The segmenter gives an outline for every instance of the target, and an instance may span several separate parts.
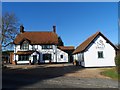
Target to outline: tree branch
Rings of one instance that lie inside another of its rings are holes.
[[[11,44],[13,44],[13,42],[11,42],[5,45],[2,45],[2,47],[6,47]]]

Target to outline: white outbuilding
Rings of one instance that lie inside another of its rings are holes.
[[[76,48],[73,53],[74,60],[78,61],[80,63],[78,64],[84,67],[102,67],[111,66],[115,66],[115,59],[117,47],[100,32],[97,32],[91,36]]]

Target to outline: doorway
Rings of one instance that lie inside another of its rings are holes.
[[[38,63],[37,56],[38,55],[33,55],[33,64],[34,64]]]

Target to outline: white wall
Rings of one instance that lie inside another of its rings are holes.
[[[48,53],[52,55],[52,62],[55,62],[55,60],[54,56],[55,58],[54,54],[56,46],[54,45],[52,45],[53,49],[42,49],[42,46],[40,45],[32,45],[34,46],[30,45],[29,46],[29,50],[34,50],[32,48],[34,47],[36,50],[37,51],[39,52],[41,56],[40,57],[40,61],[41,61],[46,62],[44,61],[43,60],[41,53],[42,54]],[[15,45],[14,52],[15,53],[17,53],[17,51],[25,51],[27,50],[22,50],[20,49],[20,45]],[[18,60],[18,55],[15,56],[14,54],[14,61],[16,57],[16,60]],[[36,52],[32,54],[35,54],[36,54],[38,59],[38,53],[37,55]],[[29,59],[33,60],[32,56],[31,54],[31,58]],[[47,59],[46,63],[48,61]]]
[[[28,64],[30,62],[28,61],[17,61],[17,64]]]
[[[84,66],[85,62],[84,64],[84,53],[77,53],[79,54],[75,54],[73,55],[74,61],[77,60],[79,64],[80,65]]]
[[[93,43],[89,46],[87,51],[84,52],[84,57],[85,67],[95,67],[110,66],[115,66],[115,61],[114,63],[115,55],[115,49],[108,43],[106,43],[106,41],[103,37],[99,36],[94,40],[94,43]],[[98,46],[97,42],[100,40],[102,40],[104,44],[105,47],[103,48],[97,48]],[[103,54],[104,58],[98,58],[98,51],[103,51]]]
[[[68,54],[65,52],[59,49],[57,49],[57,62],[68,62]],[[63,58],[61,58],[61,55],[63,55]]]
[[[32,63],[33,59],[33,55],[37,55],[37,60],[40,60],[40,62],[47,63],[49,63],[49,60],[43,60],[43,54],[47,54],[45,53],[50,54],[51,54],[51,58],[52,58],[51,62],[68,62],[68,54],[65,52],[59,49],[57,49],[57,46],[53,45],[52,44],[53,49],[42,49],[42,46],[40,45],[32,45],[34,46],[30,45],[29,46],[29,50],[33,50],[33,46],[36,50],[37,52],[38,50],[39,54],[35,52],[32,54],[31,55],[29,59],[30,60],[31,60]],[[20,45],[15,45],[14,52],[15,53],[17,53],[17,51],[24,51],[26,50],[21,50],[20,47]],[[18,61],[18,55],[14,55],[14,60],[17,60],[20,64],[21,62],[24,63],[24,62],[27,63],[27,61],[26,62],[24,61]],[[63,58],[60,58],[60,55],[63,55]],[[29,60],[28,62],[29,64]]]
[[[74,54],[73,57],[74,61],[77,60],[78,62],[78,54]]]

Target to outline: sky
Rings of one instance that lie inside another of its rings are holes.
[[[98,31],[102,32],[113,44],[118,44],[118,3],[116,2],[2,2],[2,13],[9,12],[15,13],[15,14],[19,20],[20,24],[23,24],[25,29],[25,31],[52,31],[53,24],[54,25],[56,25],[56,31],[59,37],[60,36],[61,37],[63,41],[65,46],[73,46],[77,47],[79,45],[90,36]]]

